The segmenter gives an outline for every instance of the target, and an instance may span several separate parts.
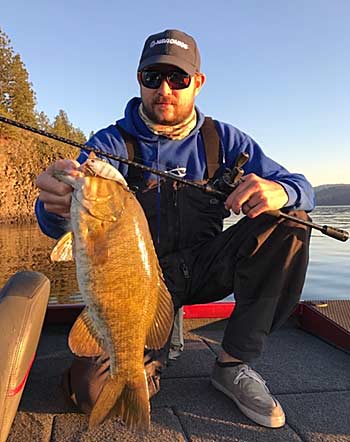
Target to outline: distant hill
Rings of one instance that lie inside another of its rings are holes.
[[[316,195],[316,206],[333,205],[350,205],[350,184],[327,184],[325,185],[321,185],[314,188]]]

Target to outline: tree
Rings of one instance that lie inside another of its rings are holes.
[[[1,109],[8,111],[10,107],[9,91],[9,87],[11,66],[11,62],[13,54],[12,49],[10,46],[10,41],[4,32],[0,29],[0,103]]]
[[[64,110],[60,110],[58,114],[55,118],[53,124],[53,130],[55,134],[68,139],[75,141],[79,143],[86,143],[86,138],[83,132],[78,128],[74,128],[70,122],[66,113]]]
[[[36,102],[35,98],[35,94],[32,88],[32,85],[29,81],[28,73],[19,55],[17,53],[12,60],[12,78],[9,86],[9,91],[11,102],[11,110],[16,120],[25,122],[26,124],[35,125],[36,121],[35,114],[35,106]]]
[[[41,112],[37,114],[36,118],[37,122],[37,127],[41,130],[48,131],[48,132],[52,131],[52,127],[48,116],[42,111]]]
[[[77,142],[81,144],[85,144],[87,140],[85,135],[81,129],[77,128],[73,128],[72,139]]]
[[[31,124],[36,124],[35,112],[34,108],[36,103],[35,94],[29,81],[29,76],[19,54],[14,54],[12,47],[10,45],[10,40],[6,34],[0,28],[0,109],[11,115],[11,118]]]
[[[58,114],[55,118],[53,124],[53,130],[55,134],[66,138],[69,138],[71,134],[73,128],[70,122],[69,121],[67,114],[64,110],[60,109]]]

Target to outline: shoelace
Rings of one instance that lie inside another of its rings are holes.
[[[234,380],[234,384],[238,384],[241,379],[246,378],[250,378],[256,381],[261,384],[265,388],[268,393],[269,391],[266,385],[266,381],[256,372],[254,370],[247,366],[243,366],[237,375]]]

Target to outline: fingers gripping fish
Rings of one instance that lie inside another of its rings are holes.
[[[71,206],[71,232],[66,234],[56,246],[51,255],[52,260],[67,260],[67,249],[71,251],[72,233],[74,240],[74,250],[79,288],[84,300],[86,307],[73,326],[69,336],[69,347],[78,356],[96,356],[105,350],[110,356],[110,374],[90,415],[89,427],[96,426],[108,416],[116,414],[133,430],[147,430],[150,425],[150,407],[146,376],[144,371],[143,356],[145,347],[159,349],[165,344],[171,330],[173,319],[173,306],[170,295],[165,285],[144,213],[136,198],[129,190],[123,176],[109,164],[95,158],[82,167],[80,175],[75,177],[59,172],[54,176],[73,187],[73,196]]]

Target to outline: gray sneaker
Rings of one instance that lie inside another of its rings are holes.
[[[249,418],[255,422],[265,427],[276,428],[282,427],[285,423],[285,415],[280,404],[270,393],[263,378],[246,364],[241,364],[233,366],[228,365],[224,366],[216,362],[214,368],[211,379],[212,385],[232,399],[241,411]]]

